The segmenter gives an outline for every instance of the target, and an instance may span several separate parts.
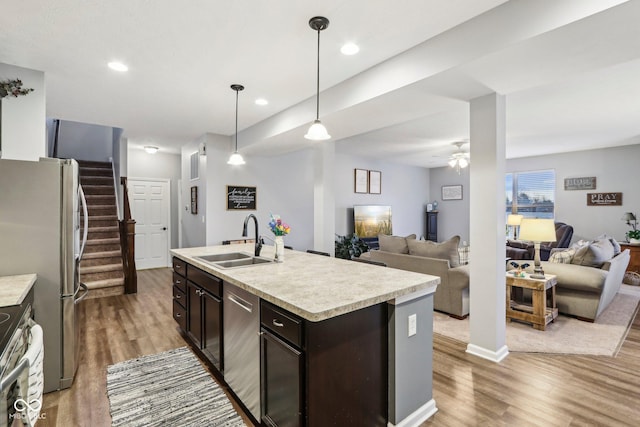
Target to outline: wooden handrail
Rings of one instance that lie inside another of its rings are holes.
[[[128,196],[127,177],[120,177],[121,183],[123,187],[123,196],[124,214],[123,219],[119,221],[120,236],[125,282],[124,288],[125,294],[137,293],[137,275],[135,263],[135,225],[136,221],[131,217],[131,211]]]

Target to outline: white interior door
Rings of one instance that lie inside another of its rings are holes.
[[[128,180],[129,200],[133,218],[136,222],[135,229],[135,261],[137,270],[153,268],[167,267],[169,256],[169,229],[170,223],[169,214],[170,204],[169,181],[163,180],[149,180],[133,178]]]

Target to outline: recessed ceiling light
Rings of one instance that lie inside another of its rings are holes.
[[[343,45],[340,50],[345,55],[353,55],[359,52],[359,46],[354,43],[349,42]]]
[[[255,100],[255,104],[261,106],[268,105],[268,101],[265,99],[263,98],[259,98]]]
[[[125,72],[128,71],[128,67],[124,64],[120,62],[115,61],[107,63],[110,69],[121,72]]]

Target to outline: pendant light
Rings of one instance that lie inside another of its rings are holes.
[[[304,137],[311,140],[326,140],[331,138],[326,129],[319,119],[319,89],[320,67],[320,32],[328,27],[329,21],[326,17],[317,17],[310,18],[309,25],[313,30],[317,31],[318,38],[317,47],[317,81],[316,118]]]
[[[232,84],[231,87],[232,90],[236,91],[236,111],[235,118],[236,116],[235,127],[235,150],[228,160],[227,164],[234,165],[241,165],[246,164],[241,154],[238,153],[238,144],[237,140],[238,132],[238,93],[244,89],[244,86],[237,84]]]

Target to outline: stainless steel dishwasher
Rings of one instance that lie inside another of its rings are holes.
[[[258,297],[234,285],[224,282],[223,287],[223,304],[224,378],[230,387],[256,419],[260,421],[261,416],[260,387],[260,303]]]

